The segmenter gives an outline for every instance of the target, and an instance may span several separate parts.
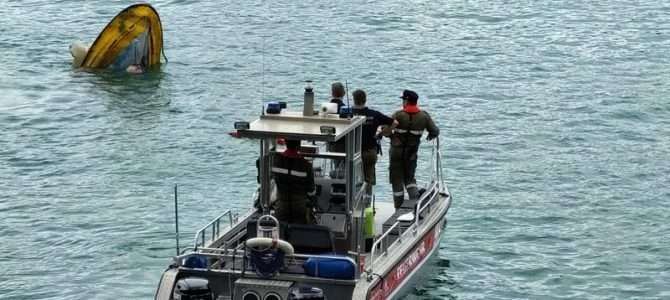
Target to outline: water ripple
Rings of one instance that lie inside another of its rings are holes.
[[[262,101],[280,100],[299,107],[304,79],[315,80],[318,101],[327,101],[330,81],[347,81],[350,87],[366,89],[371,106],[389,113],[399,108],[398,94],[407,87],[419,91],[422,107],[429,111],[441,128],[445,171],[455,202],[437,257],[408,299],[670,299],[666,285],[670,280],[670,249],[666,244],[670,171],[670,117],[668,69],[670,29],[666,21],[670,6],[659,1],[615,2],[553,1],[474,1],[430,2],[370,1],[363,3],[221,2],[172,0],[155,2],[164,26],[166,55],[171,59],[161,70],[141,76],[71,70],[68,46],[74,40],[92,41],[107,21],[125,5],[100,1],[10,1],[4,4],[0,45],[0,189],[0,232],[2,280],[8,288],[0,291],[0,299],[151,299],[157,280],[174,253],[171,194],[174,183],[180,184],[182,240],[188,240],[197,228],[224,209],[247,207],[254,189],[255,171],[240,162],[254,162],[255,144],[225,137],[233,122],[255,116]],[[389,193],[386,155],[379,160],[379,199]]]

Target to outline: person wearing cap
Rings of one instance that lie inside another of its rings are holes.
[[[377,131],[380,126],[388,126],[387,128],[392,129],[397,126],[398,122],[378,111],[371,109],[366,106],[366,94],[362,89],[357,89],[352,94],[354,102],[353,111],[354,115],[366,116],[366,120],[362,129],[362,137],[361,154],[363,165],[364,180],[368,183],[368,195],[372,190],[372,186],[376,184],[376,176],[375,167],[377,160],[377,156],[380,152],[380,148],[377,137]]]
[[[279,221],[290,223],[308,224],[313,223],[312,211],[310,207],[310,200],[316,195],[312,164],[303,157],[298,151],[300,144],[300,140],[286,140],[286,150],[282,153],[275,153],[271,170],[277,187],[277,205],[275,211],[275,215]]]
[[[404,191],[406,190],[409,196],[410,200],[417,200],[418,196],[418,191],[415,177],[415,173],[417,165],[417,153],[419,148],[420,140],[423,134],[424,130],[428,130],[428,141],[436,138],[439,134],[439,129],[435,124],[429,114],[418,107],[418,94],[410,90],[404,90],[401,97],[403,100],[403,108],[395,112],[392,116],[398,123],[391,136],[390,159],[390,173],[389,175],[392,186],[394,202],[394,206],[396,209],[400,208],[404,200]]]

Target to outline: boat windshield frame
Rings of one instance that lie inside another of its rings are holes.
[[[362,129],[366,118],[362,116],[353,116],[349,118],[340,118],[335,115],[331,116],[304,116],[300,113],[283,111],[279,114],[265,114],[249,124],[248,129],[237,129],[238,137],[248,139],[256,139],[260,141],[258,166],[259,184],[259,197],[263,214],[270,214],[270,202],[272,187],[272,181],[271,168],[273,164],[273,154],[277,152],[277,139],[292,139],[310,143],[315,142],[324,142],[333,143],[344,139],[345,152],[304,153],[304,157],[344,160],[344,176],[346,189],[345,204],[346,223],[351,224],[346,231],[350,241],[349,251],[357,252],[365,238],[360,233],[362,226],[358,216],[365,207],[360,207],[365,202],[360,200],[364,195],[365,186],[362,180]],[[334,128],[335,132],[322,131],[322,127]]]

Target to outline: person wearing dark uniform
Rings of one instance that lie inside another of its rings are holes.
[[[346,94],[344,85],[340,82],[335,82],[331,84],[331,92],[332,98],[329,103],[333,103],[337,104],[337,113],[339,114],[341,107],[344,106],[343,98]],[[342,140],[332,143],[328,143],[328,151],[333,152],[345,152],[345,139],[340,139]],[[337,162],[338,168],[341,167],[343,162]]]
[[[371,193],[371,187],[376,184],[375,167],[377,160],[377,156],[381,149],[378,143],[377,135],[377,131],[380,126],[389,126],[388,129],[392,129],[398,124],[395,120],[378,111],[371,109],[366,106],[366,93],[362,90],[358,89],[353,92],[354,105],[353,110],[354,115],[366,116],[366,120],[363,126],[362,133],[362,139],[361,154],[363,165],[364,180],[368,183],[368,193]]]
[[[392,186],[394,202],[394,207],[398,209],[404,200],[404,190],[406,189],[411,200],[417,200],[418,196],[418,191],[415,178],[415,173],[417,165],[417,154],[421,138],[424,130],[428,130],[428,140],[432,140],[439,135],[439,129],[435,124],[429,114],[425,111],[420,110],[417,104],[418,100],[418,94],[410,90],[404,90],[401,97],[403,100],[403,109],[396,112],[391,116],[399,123],[391,135],[390,160],[390,179]]]
[[[312,164],[303,157],[298,151],[300,145],[300,141],[294,140],[286,140],[286,150],[280,154],[275,154],[273,161],[273,165],[271,170],[277,187],[277,196],[278,200],[275,215],[279,221],[290,223],[308,224],[313,222],[311,209],[309,204],[311,199],[315,194],[315,185]]]

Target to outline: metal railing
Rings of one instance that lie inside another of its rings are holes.
[[[210,238],[210,243],[215,241],[224,235],[228,230],[232,229],[235,223],[240,218],[230,210],[225,210],[222,214],[215,218],[209,223],[196,232],[192,249],[192,251],[196,251],[207,245],[206,244],[208,235]],[[221,228],[221,223],[222,219],[227,216],[228,218],[228,223],[226,227]],[[255,201],[259,195],[259,191],[256,191],[252,196],[252,201]],[[223,248],[227,249],[227,245]]]
[[[231,210],[226,210],[226,211],[214,219],[209,223],[196,232],[194,239],[194,244],[193,248],[196,250],[200,247],[206,247],[207,237],[210,237],[210,242],[213,242],[221,236],[221,222],[223,218],[227,216],[228,222],[227,226],[223,228],[224,230],[233,226],[233,214]]]
[[[381,257],[380,254],[384,256],[388,255],[388,248],[392,245],[387,243],[388,237],[394,230],[398,230],[398,238],[393,243],[401,242],[406,232],[410,231],[416,232],[421,225],[421,215],[432,203],[435,199],[439,199],[440,194],[444,188],[441,167],[441,156],[439,148],[439,138],[436,138],[432,145],[431,162],[431,181],[428,187],[418,200],[414,212],[414,218],[412,224],[404,230],[400,227],[401,222],[397,221],[377,238],[373,244],[370,253],[369,262],[366,266],[367,279],[370,281],[374,279],[374,266]],[[431,199],[425,202],[427,198]]]
[[[387,244],[388,236],[396,230],[398,233],[398,238],[393,242],[401,242],[407,231],[416,232],[421,225],[421,215],[430,205],[435,199],[439,199],[439,194],[438,185],[436,182],[432,182],[430,188],[426,190],[418,202],[414,212],[415,214],[411,225],[404,229],[401,225],[401,221],[397,221],[383,233],[380,237],[376,239],[372,246],[370,253],[369,263],[366,267],[366,273],[368,273],[368,278],[370,279],[373,272],[373,267],[381,257],[377,252],[381,250],[381,255],[386,256],[388,252],[388,248],[393,244]],[[422,205],[427,197],[431,197],[429,201],[425,202],[425,205]]]
[[[430,206],[430,202],[432,202],[432,200],[424,204],[424,201],[430,196],[434,196],[435,193],[439,192],[438,184],[437,182],[433,180],[425,191],[418,200],[415,208],[414,217],[414,223],[418,224],[420,219],[419,217],[424,210]]]
[[[194,267],[197,269],[203,269],[214,272],[237,272],[254,271],[249,265],[242,263],[245,261],[247,252],[242,249],[234,249],[226,251],[220,248],[201,248],[204,252],[182,254],[173,258],[174,265],[180,267],[194,268],[193,266],[186,266],[186,260],[188,257],[195,256],[206,258],[207,264],[203,266]],[[294,254],[285,256],[285,263],[289,266],[303,266],[304,262],[311,258],[317,257],[321,259],[335,259],[337,260],[348,259],[341,256],[325,255],[301,254],[294,253]],[[353,281],[356,279],[339,279],[321,278],[317,277],[312,280],[337,281]],[[351,263],[355,264],[355,261],[349,257]],[[241,264],[235,264],[235,261],[242,262]]]
[[[382,250],[382,255],[387,256],[388,245],[386,243],[389,234],[393,232],[394,230],[398,230],[399,237],[398,237],[397,241],[401,241],[403,232],[401,230],[400,223],[401,222],[397,221],[378,238],[376,240],[373,244],[370,255],[370,259],[369,270],[372,271],[372,266],[376,260],[375,253],[377,248]]]

